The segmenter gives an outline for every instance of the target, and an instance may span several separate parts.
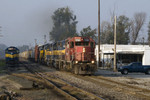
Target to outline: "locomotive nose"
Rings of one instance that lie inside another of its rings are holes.
[[[76,59],[77,61],[86,62],[90,62],[91,60],[91,51],[90,47],[78,47],[76,48],[77,50],[76,54],[75,52]],[[79,52],[79,50],[80,50],[80,51]]]

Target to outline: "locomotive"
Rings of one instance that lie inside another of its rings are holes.
[[[12,46],[5,49],[5,55],[6,65],[11,66],[9,65],[13,66],[17,64],[18,64],[19,60],[19,49],[15,47]]]
[[[68,38],[65,40],[59,41],[49,44],[49,43],[44,45],[38,46],[36,45],[32,52],[34,52],[34,56],[30,58],[34,58],[35,61],[43,64],[47,64],[48,66],[52,66],[56,68],[56,69],[70,71],[74,73],[75,74],[94,74],[94,73],[97,69],[96,63],[95,60],[95,42],[92,38],[86,37],[71,37],[73,38]]]

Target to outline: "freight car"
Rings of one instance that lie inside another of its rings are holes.
[[[35,61],[35,50],[34,49],[36,48],[32,48],[28,50],[28,59],[31,61]]]
[[[50,44],[46,44],[41,46],[35,46],[34,54],[35,56],[34,58],[36,62],[39,62],[43,64],[47,64],[48,66],[52,66],[56,68],[57,69],[61,70],[65,70],[70,71],[76,74],[94,74],[94,73],[97,69],[96,63],[95,60],[95,52],[94,54],[95,48],[95,42],[92,38],[86,37],[73,37],[71,38],[67,38],[66,40],[60,41],[55,42]]]
[[[12,46],[5,49],[5,55],[6,65],[10,66],[14,66],[18,64],[19,60],[19,49],[15,47]]]

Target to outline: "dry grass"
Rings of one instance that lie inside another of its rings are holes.
[[[0,73],[6,72],[5,71],[5,60],[0,59]]]

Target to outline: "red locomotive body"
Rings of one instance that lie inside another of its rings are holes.
[[[35,62],[38,62],[39,57],[38,59],[39,54],[38,45],[35,46],[35,52],[34,50],[35,56]]]
[[[70,66],[71,64],[71,69],[73,70],[75,74],[92,74],[96,71],[97,67],[96,69],[94,50],[95,52],[95,43],[93,39],[86,37],[74,37],[72,38],[68,38],[66,41],[65,48],[66,46],[65,51],[65,59],[66,61],[71,63]]]

